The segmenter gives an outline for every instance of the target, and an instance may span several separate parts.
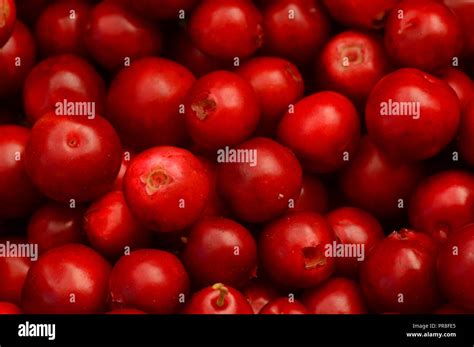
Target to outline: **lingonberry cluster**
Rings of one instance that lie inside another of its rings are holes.
[[[133,314],[352,314],[375,313],[474,313],[474,2],[470,0],[51,0],[0,0],[0,313]]]

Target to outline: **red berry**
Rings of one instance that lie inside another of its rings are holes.
[[[272,301],[263,307],[259,314],[307,314],[309,313],[305,306],[304,306],[298,301],[293,299],[291,302],[289,298],[284,297]]]
[[[323,217],[317,214],[308,212],[290,214],[267,225],[260,237],[258,246],[260,259],[263,269],[270,279],[281,287],[298,288],[308,288],[317,285],[326,279],[335,271],[335,259],[326,256],[326,248],[335,240],[333,232]]]
[[[431,71],[441,67],[448,66],[461,52],[463,44],[463,35],[461,27],[454,13],[447,7],[439,1],[429,0],[404,0],[397,4],[387,18],[385,29],[385,44],[388,54],[395,63],[400,66],[412,67]]]
[[[304,81],[297,67],[290,62],[284,59],[272,57],[257,57],[248,61],[239,68],[236,72],[243,78],[249,81],[258,96],[261,105],[262,117],[259,126],[260,133],[272,135],[275,131],[281,118],[288,110],[288,108],[302,98],[304,91]]]
[[[474,282],[471,280],[474,275],[474,224],[469,224],[452,235],[441,248],[438,256],[437,271],[439,284],[443,294],[450,302],[462,309],[470,310],[474,310]]]
[[[127,65],[127,61],[134,60],[146,56],[157,55],[161,48],[162,43],[161,34],[156,25],[137,15],[119,4],[111,2],[101,2],[94,7],[89,16],[84,34],[84,39],[88,49],[93,58],[101,65],[110,70],[114,70]]]
[[[459,128],[458,143],[458,148],[462,159],[467,162],[467,165],[474,166],[474,97],[471,102],[466,105],[464,112],[461,119],[461,123]]]
[[[369,254],[361,269],[361,286],[368,304],[373,311],[380,312],[421,313],[431,311],[439,304],[439,295],[437,286],[435,269],[436,265],[436,245],[432,239],[421,233],[403,229],[399,232],[394,232],[380,242]]]
[[[82,208],[72,208],[66,205],[55,203],[48,203],[35,211],[29,222],[27,233],[29,243],[38,245],[39,252],[43,253],[48,250],[70,243],[81,243],[85,240],[82,225],[82,221],[84,212]]]
[[[410,223],[417,230],[425,232],[429,234],[435,239],[441,241],[445,241],[451,233],[460,227],[470,223],[474,222],[474,176],[466,172],[460,171],[445,171],[425,179],[418,187],[411,198],[409,209]]]
[[[87,19],[90,14],[91,6],[86,0],[64,0],[62,1],[53,3],[44,9],[37,20],[35,26],[35,33],[38,43],[40,52],[45,56],[61,54],[75,54],[85,56],[86,51],[83,34],[86,25]]]
[[[0,3],[0,18],[2,19],[0,23],[0,48],[8,41],[14,29],[16,21],[16,8],[14,0],[5,0]]]
[[[263,11],[264,25],[264,35],[265,49],[270,53],[285,57],[293,61],[300,63],[305,63],[312,59],[328,38],[331,29],[329,20],[316,0],[278,0],[269,2]]]
[[[204,76],[196,82],[190,90],[185,100],[185,118],[188,131],[195,143],[207,149],[215,149],[225,146],[237,145],[246,139],[256,130],[260,117],[260,108],[257,96],[249,83],[233,73],[225,71],[217,71]]]
[[[400,215],[404,210],[400,207],[405,207],[412,192],[416,187],[422,173],[420,164],[413,164],[399,163],[390,158],[384,153],[377,148],[369,138],[366,136],[361,139],[358,151],[355,156],[351,158],[348,164],[341,173],[340,180],[340,184],[343,192],[353,206],[356,206],[366,210],[381,218],[389,218]]]
[[[110,124],[104,119],[98,116],[91,120],[81,116],[57,116],[53,114],[48,114],[40,119],[33,128],[26,150],[26,164],[27,171],[35,185],[47,196],[58,201],[69,201],[73,199],[80,201],[93,200],[111,189],[120,167],[121,159],[121,147],[119,138]]]
[[[22,310],[17,306],[11,303],[7,302],[0,302],[0,315],[3,314],[10,314],[8,315],[15,314],[22,314]]]
[[[263,40],[262,18],[257,8],[249,0],[222,0],[218,1],[210,0],[202,0],[191,15],[188,29],[192,40],[200,50],[206,54],[221,59],[245,58],[250,56],[255,53],[262,44]]]
[[[188,276],[185,269],[177,257],[170,253],[158,250],[145,249],[133,252],[129,255],[122,256],[113,268],[110,278],[109,294],[111,305],[113,309],[124,308],[135,308],[149,313],[162,314],[176,313],[188,292],[189,286]]]
[[[145,247],[150,243],[151,235],[135,218],[132,214],[121,191],[114,191],[105,195],[91,205],[84,216],[84,229],[91,246],[103,256],[114,259],[119,257],[125,253],[136,248]]]
[[[246,284],[246,285],[242,290],[242,292],[251,306],[255,314],[258,314],[263,307],[271,301],[277,299],[280,295],[276,289],[268,282],[262,280],[258,278],[254,278]]]
[[[344,253],[342,257],[336,257],[336,266],[337,272],[341,275],[353,278],[358,277],[360,267],[366,256],[374,246],[384,238],[383,230],[379,222],[370,214],[360,209],[349,207],[343,207],[331,211],[327,216],[328,222],[334,232],[339,245],[353,247],[361,247],[362,254],[357,255],[353,253],[349,254]]]
[[[152,57],[140,59],[127,68],[121,70],[112,82],[108,93],[107,104],[107,113],[108,117],[117,130],[125,144],[132,147],[132,149],[143,150],[154,146],[167,145],[177,145],[183,143],[186,139],[186,134],[183,115],[180,114],[180,106],[183,102],[186,94],[196,79],[185,67],[166,59]]]
[[[90,314],[102,312],[106,305],[107,285],[111,266],[99,255],[90,248],[77,244],[70,244],[50,250],[40,257],[38,261],[33,264],[26,278],[23,289],[21,306],[27,314]]]
[[[131,162],[124,179],[124,192],[128,205],[139,221],[151,229],[161,232],[174,232],[182,230],[190,226],[197,221],[207,204],[210,192],[210,178],[204,170],[202,163],[191,153],[183,149],[172,147],[156,147],[141,153]]]
[[[26,79],[23,91],[23,101],[25,112],[30,123],[34,124],[36,121],[49,112],[58,111],[58,105],[66,103],[86,103],[93,105],[97,114],[103,114],[105,91],[104,82],[92,66],[88,64],[85,60],[73,55],[57,55],[49,58],[36,65]]]
[[[450,67],[449,67],[437,72],[437,75],[451,87],[456,93],[460,102],[461,110],[465,110],[468,103],[474,96],[474,84],[470,78],[464,73],[460,70]]]
[[[28,28],[21,22],[17,21],[13,32],[10,38],[4,46],[0,48],[0,98],[6,98],[14,95],[19,91],[20,91],[28,74],[34,65],[36,53],[36,44]],[[20,58],[21,65],[18,65],[18,58]]]
[[[357,283],[348,279],[335,277],[329,280],[318,287],[306,291],[303,296],[303,302],[309,310],[311,314],[364,314],[368,312],[360,289]]]
[[[241,159],[239,163],[234,160],[231,153],[227,159],[225,154],[218,156],[218,189],[240,219],[249,222],[263,222],[271,220],[285,211],[288,207],[289,199],[295,199],[300,192],[302,180],[302,171],[299,163],[291,151],[274,141],[264,138],[254,138],[234,148],[232,153],[246,153],[245,158],[235,157],[234,159]]]
[[[288,212],[310,212],[323,213],[327,210],[328,202],[328,194],[324,185],[317,177],[314,176],[304,175],[299,197],[294,201],[294,205],[289,207]]]
[[[256,273],[257,263],[256,243],[250,232],[243,226],[229,219],[219,218],[207,218],[194,225],[187,239],[185,250],[182,255],[184,264],[197,285],[206,286],[218,282],[222,282],[227,283],[232,286],[238,287],[246,283]]]
[[[439,153],[455,136],[460,120],[458,99],[455,93],[446,83],[431,75],[417,69],[400,69],[386,76],[376,84],[369,97],[366,107],[366,121],[369,135],[379,147],[393,157],[408,160],[420,160],[429,158]]]
[[[218,283],[210,287],[207,287],[195,293],[187,304],[183,311],[186,314],[253,314],[252,308],[248,302],[242,294],[234,288]]]
[[[319,92],[303,99],[296,104],[293,110],[287,112],[281,121],[278,131],[278,137],[282,143],[292,149],[310,171],[323,173],[335,171],[343,166],[347,160],[356,150],[360,135],[360,121],[356,110],[351,102],[343,95],[333,92]]]

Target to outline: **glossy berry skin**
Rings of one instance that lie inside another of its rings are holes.
[[[43,253],[50,249],[56,248],[63,245],[71,243],[81,243],[85,240],[82,225],[84,211],[81,207],[71,208],[67,204],[47,203],[36,210],[29,222],[27,232],[28,242],[38,245],[39,252]]]
[[[242,292],[251,306],[255,314],[258,314],[265,305],[274,300],[275,300],[281,296],[271,283],[258,278],[255,278],[251,280],[242,288]]]
[[[289,61],[280,58],[272,57],[256,57],[244,63],[236,72],[250,83],[257,94],[259,99],[262,113],[262,117],[259,126],[259,133],[272,135],[274,133],[282,116],[287,112],[290,106],[302,98],[304,91],[304,83],[303,78],[296,66]]]
[[[456,93],[460,102],[461,110],[465,110],[469,102],[474,96],[474,83],[465,73],[460,70],[456,69],[452,67],[449,67],[437,72],[436,75],[441,79],[447,83]],[[462,130],[462,127],[459,128]]]
[[[409,161],[421,160],[429,158],[437,154],[454,138],[460,122],[460,110],[458,98],[454,92],[446,83],[431,75],[416,69],[401,69],[387,75],[375,85],[369,97],[366,107],[366,122],[369,135],[380,148],[392,157]],[[412,106],[403,108],[403,103],[407,103]],[[398,115],[395,105],[400,105]]]
[[[16,94],[22,87],[24,82],[33,66],[34,66],[36,54],[36,44],[28,28],[21,22],[17,20],[13,33],[7,42],[0,49],[0,98],[6,98]],[[16,65],[17,58],[21,58],[21,66]]]
[[[338,244],[349,245],[361,245],[364,259],[359,259],[355,256],[349,257],[350,256],[336,258],[336,265],[337,273],[343,276],[351,278],[357,278],[359,273],[360,266],[373,247],[384,238],[383,230],[379,222],[373,216],[361,209],[350,207],[343,207],[331,211],[326,217],[328,222],[335,234]]]
[[[197,221],[206,206],[210,192],[210,179],[198,158],[186,150],[174,147],[155,147],[140,154],[131,162],[124,179],[124,192],[126,200],[132,212],[143,225],[158,232],[175,232],[185,229]]]
[[[328,193],[324,185],[317,177],[308,175],[304,175],[299,197],[294,200],[294,205],[289,207],[288,212],[309,212],[322,213],[326,212],[328,205]]]
[[[108,117],[120,135],[125,144],[136,150],[141,150],[156,146],[182,144],[186,139],[186,133],[183,115],[179,113],[179,106],[184,102],[184,98],[195,80],[194,76],[185,67],[166,59],[149,57],[141,59],[133,63],[127,68],[120,71],[111,83],[107,98],[107,113]],[[139,119],[135,116],[140,113]]]
[[[262,11],[264,22],[264,48],[269,54],[281,56],[298,63],[305,63],[310,61],[323,45],[328,38],[331,28],[329,20],[319,4],[314,0],[279,0],[275,1],[269,1]],[[290,18],[289,14],[290,12],[295,14]]]
[[[41,54],[44,56],[49,56],[61,54],[74,54],[82,56],[87,56],[83,33],[92,7],[86,0],[67,0],[65,1],[55,2],[45,8],[41,13],[35,24],[35,33]]]
[[[452,303],[462,309],[474,311],[474,289],[473,282],[469,280],[474,275],[474,261],[472,255],[474,251],[474,225],[470,224],[456,231],[441,248],[438,257],[437,268],[438,282],[444,296]]]
[[[110,124],[104,119],[98,116],[91,120],[81,116],[57,116],[53,114],[48,114],[40,119],[35,125],[32,130],[25,153],[26,159],[25,164],[28,173],[34,184],[47,196],[58,201],[69,201],[73,198],[77,201],[86,201],[93,200],[111,189],[120,167],[121,159],[121,146],[119,138]]]
[[[202,289],[193,295],[185,307],[182,313],[187,314],[253,314],[252,308],[244,296],[237,290],[229,286],[219,283],[212,286]]]
[[[201,286],[205,286],[220,282],[227,283],[232,286],[239,287],[246,283],[256,273],[257,263],[256,243],[250,232],[243,226],[229,219],[221,218],[207,218],[194,225],[187,238],[186,246],[182,255],[183,262],[190,275],[194,279],[194,283]]]
[[[329,280],[316,288],[307,290],[303,295],[302,301],[308,309],[311,314],[363,314],[367,313],[367,310],[364,298],[358,284],[352,280],[336,277]]]
[[[101,2],[92,9],[87,22],[84,33],[84,37],[85,43],[92,57],[103,67],[110,70],[115,70],[124,66],[127,58],[133,61],[141,57],[148,56],[157,55],[161,49],[162,41],[161,34],[157,26],[117,3],[109,2]]]
[[[463,35],[461,27],[454,13],[441,2],[430,0],[403,0],[395,6],[387,19],[385,29],[385,46],[388,54],[396,65],[407,67],[412,67],[429,71],[449,65],[453,59],[461,54],[463,43]],[[399,14],[401,10],[403,14],[403,19]]]
[[[444,171],[428,178],[420,183],[413,195],[410,202],[409,209],[410,224],[417,230],[425,232],[429,234],[435,239],[439,241],[444,241],[459,228],[467,224],[474,222],[474,176],[467,172],[461,171]]]
[[[404,206],[406,206],[409,198],[416,187],[422,175],[422,169],[420,164],[413,163],[400,163],[390,158],[376,146],[371,139],[366,136],[361,139],[358,151],[341,173],[340,180],[341,189],[351,205],[361,208],[371,213],[380,218],[392,218],[400,215],[404,211],[398,207],[400,200],[404,202]],[[366,184],[370,181],[370,185]]]
[[[464,112],[461,119],[461,124],[459,129],[458,142],[458,147],[460,154],[461,158],[470,166],[474,166],[474,97],[471,102],[467,104]]]
[[[105,314],[111,314],[118,315],[116,314],[123,315],[131,315],[142,314],[146,314],[146,313],[140,310],[134,309],[129,309],[125,308],[123,309],[116,309],[108,312]]]
[[[50,57],[44,60],[33,68],[26,80],[23,91],[23,104],[28,121],[33,124],[48,112],[55,112],[57,102],[63,103],[65,99],[69,102],[95,102],[95,109],[97,114],[103,114],[105,93],[105,88],[104,83],[100,76],[88,62],[76,56],[67,54]]]
[[[203,52],[213,57],[225,60],[231,60],[237,57],[241,59],[248,57],[255,53],[262,46],[263,39],[262,16],[256,7],[249,0],[223,0],[219,1],[209,0],[203,0],[197,6],[193,12],[190,19],[188,30],[192,40],[197,47]]]
[[[146,249],[133,252],[129,255],[122,256],[113,268],[110,278],[109,297],[112,309],[125,308],[135,308],[149,313],[160,314],[167,314],[176,313],[180,307],[180,295],[187,295],[189,288],[189,280],[185,269],[177,257],[170,253],[158,250]]]
[[[32,264],[31,258],[21,257],[6,257],[0,257],[0,278],[2,278],[2,282],[0,284],[0,301],[7,301],[15,304],[19,304],[21,299],[21,295],[26,276]],[[28,241],[22,238],[13,238],[9,237],[0,239],[1,244],[6,244],[8,240],[12,244],[24,244]]]
[[[136,219],[132,214],[121,191],[113,191],[103,196],[92,204],[86,212],[84,216],[84,230],[91,245],[95,250],[105,257],[113,259],[119,258],[127,250],[133,250],[136,248],[144,248],[149,245],[151,239],[150,234]]]
[[[237,145],[249,137],[255,130],[260,119],[260,108],[257,96],[250,83],[233,73],[225,71],[217,71],[204,76],[193,85],[185,99],[185,119],[188,132],[195,143],[207,149],[216,149],[226,146]]]
[[[25,165],[25,150],[30,134],[29,129],[14,125],[1,125],[0,131],[0,219],[4,219],[24,217],[33,211],[40,201],[41,196],[32,183],[26,172]]]
[[[435,242],[429,237],[422,233],[403,229],[399,232],[394,232],[380,242],[369,254],[361,269],[360,283],[367,303],[371,310],[377,312],[421,313],[433,310],[439,302],[439,294],[436,279],[436,256],[437,250]]]
[[[16,8],[14,0],[4,0],[0,5],[0,16],[2,20],[0,24],[0,47],[2,47],[9,39],[14,29],[16,21]]]
[[[260,237],[258,246],[260,259],[264,271],[274,283],[284,288],[309,288],[317,285],[329,277],[335,271],[335,259],[325,255],[326,245],[331,244],[336,239],[330,227],[322,216],[311,212],[303,212],[288,215],[277,220],[266,226]]]
[[[354,0],[323,0],[323,2],[332,17],[338,22],[346,26],[354,26],[363,29],[379,29],[383,27],[386,17],[392,8],[394,7],[398,0],[380,0],[376,1]]]
[[[9,314],[7,315],[14,314],[22,314],[22,313],[21,309],[17,306],[11,303],[7,302],[0,302],[0,315],[3,314]]]
[[[344,157],[353,155],[356,151],[360,135],[360,121],[356,110],[351,102],[343,95],[333,92],[320,92],[304,98],[295,105],[294,112],[287,112],[281,121],[278,130],[278,137],[280,141],[294,151],[309,171],[319,173],[327,173],[340,169],[346,162]]]
[[[302,170],[298,161],[291,151],[272,140],[258,137],[245,142],[235,148],[239,150],[255,150],[257,155],[255,165],[246,162],[236,163],[229,162],[219,163],[217,178],[218,190],[238,217],[247,222],[256,223],[268,221],[283,213],[288,207],[289,199],[295,199],[299,194],[302,182]]]
[[[308,314],[309,312],[303,304],[296,300],[292,301],[289,301],[289,298],[284,297],[272,301],[263,307],[259,313],[262,314]]]
[[[21,306],[27,314],[90,314],[102,312],[105,307],[110,266],[107,261],[90,248],[79,244],[70,244],[50,250],[39,258],[32,266],[26,278],[22,295]],[[73,301],[70,295],[74,294]]]
[[[316,62],[316,78],[319,82],[319,86],[325,90],[330,90],[338,92],[348,97],[359,105],[365,101],[374,85],[391,69],[382,42],[375,36],[355,31],[346,31],[331,38],[325,46]]]

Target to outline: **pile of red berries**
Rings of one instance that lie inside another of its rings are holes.
[[[474,313],[474,82],[474,3],[470,0],[102,0],[0,0],[0,313],[206,313],[251,314]]]

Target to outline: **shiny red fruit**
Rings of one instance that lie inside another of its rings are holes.
[[[218,1],[210,0],[203,0],[197,6],[193,12],[190,19],[188,29],[192,40],[200,50],[206,54],[221,59],[231,60],[235,58],[245,58],[250,56],[256,52],[262,44],[263,40],[262,16],[252,2],[247,0],[222,0]]]
[[[474,222],[474,176],[467,172],[459,171],[445,171],[432,176],[421,182],[415,191],[410,201],[409,210],[410,223],[415,230],[426,232],[439,241],[444,241],[454,232],[459,228],[467,224]]]
[[[187,137],[185,128],[184,117],[181,113],[180,106],[184,101],[185,96],[195,80],[194,76],[183,66],[166,59],[152,57],[140,59],[127,68],[120,71],[111,83],[107,99],[107,116],[117,130],[125,144],[133,149],[141,150],[156,146],[167,145],[178,145],[184,143]]]
[[[160,314],[167,314],[176,313],[186,298],[189,288],[189,280],[185,269],[177,257],[170,253],[158,250],[146,249],[133,252],[129,255],[122,256],[115,265],[110,276],[109,299],[113,309],[126,308],[135,308],[149,313]]]
[[[272,301],[263,307],[259,313],[262,314],[308,314],[309,312],[299,301],[292,299],[291,301],[288,297],[284,297]]]
[[[39,193],[32,183],[26,172],[25,165],[25,150],[31,132],[26,128],[14,125],[1,125],[0,131],[0,219],[18,218],[27,216],[38,204],[41,197]]]
[[[269,1],[263,10],[264,26],[264,44],[265,50],[271,54],[285,57],[290,60],[299,63],[305,63],[311,60],[329,37],[331,26],[329,20],[319,4],[314,0],[277,0],[275,1]]]
[[[387,19],[385,27],[385,46],[389,56],[397,65],[405,67],[412,67],[429,71],[450,65],[455,57],[459,57],[463,46],[463,33],[460,25],[454,13],[440,1],[428,0],[403,0],[395,6]]]
[[[255,314],[258,314],[263,307],[270,302],[277,299],[280,295],[271,283],[258,278],[254,278],[246,284],[246,286],[242,288],[242,292],[251,306]]]
[[[91,120],[81,116],[60,116],[49,114],[40,119],[33,128],[25,153],[26,159],[25,163],[27,171],[33,182],[46,196],[58,201],[69,201],[73,198],[77,201],[84,201],[93,200],[111,189],[120,167],[121,159],[121,147],[119,138],[110,124],[104,119],[98,116]]]
[[[474,224],[470,224],[456,231],[441,248],[439,253],[437,266],[438,282],[444,296],[453,304],[460,308],[472,311],[474,308],[474,282],[471,280],[474,275]]]
[[[351,102],[343,95],[333,92],[318,92],[303,99],[296,104],[293,110],[288,111],[282,119],[278,129],[278,137],[282,143],[293,150],[310,172],[325,173],[340,169],[356,151],[360,135],[360,121],[356,110]]]
[[[378,148],[374,144],[366,135],[361,139],[357,154],[351,158],[348,164],[341,173],[340,180],[340,185],[344,194],[352,205],[364,209],[378,217],[385,218],[391,218],[401,215],[407,206],[408,200],[422,176],[422,169],[420,165],[415,163],[399,163],[390,158]],[[370,181],[370,185],[366,183]]]
[[[259,133],[272,135],[274,133],[282,116],[287,112],[290,106],[294,104],[303,97],[304,89],[304,83],[303,78],[296,66],[289,61],[280,58],[272,57],[258,57],[247,61],[235,72],[250,83],[259,98],[262,113],[262,117],[260,121],[259,128]]]
[[[253,223],[269,221],[284,212],[288,207],[289,199],[295,199],[300,192],[302,180],[302,170],[299,163],[291,151],[272,140],[265,138],[255,138],[245,142],[230,151],[237,150],[236,152],[229,152],[229,157],[222,151],[217,159],[219,164],[218,171],[218,189],[240,219]],[[238,152],[248,154],[241,158],[237,157]]]
[[[319,284],[330,276],[335,271],[335,259],[326,255],[326,247],[332,244],[335,239],[333,232],[324,218],[318,214],[307,212],[289,214],[267,225],[260,237],[258,246],[260,259],[264,271],[273,282],[284,288],[309,288]]]
[[[30,71],[34,67],[36,52],[36,44],[28,28],[21,22],[17,21],[13,32],[10,38],[3,47],[0,47],[0,98],[7,98],[12,96],[21,90],[22,86]],[[17,64],[21,61],[21,65]]]
[[[360,283],[366,300],[371,310],[379,313],[388,312],[411,313],[422,313],[431,311],[438,305],[440,300],[436,278],[436,262],[437,248],[435,242],[429,237],[424,234],[405,229],[398,232],[394,232],[378,244],[369,254],[361,269]]]
[[[187,129],[194,142],[204,148],[213,150],[227,146],[237,145],[246,139],[256,130],[260,117],[260,107],[258,98],[250,83],[233,73],[225,71],[217,71],[202,77],[192,86],[185,99],[185,117]]]
[[[307,290],[303,295],[303,302],[311,314],[363,314],[367,313],[367,310],[364,298],[358,284],[351,280],[337,277],[329,280],[316,288]]]
[[[350,249],[349,252],[342,251],[342,257],[336,257],[336,267],[338,274],[352,278],[358,277],[360,267],[366,257],[374,246],[384,238],[383,229],[379,222],[373,216],[361,209],[350,207],[343,207],[331,211],[326,217],[328,222],[335,234],[338,245],[341,245],[342,249]],[[360,253],[356,250],[359,249]]]
[[[55,203],[48,203],[36,210],[30,220],[27,231],[28,242],[32,244],[37,244],[41,254],[49,250],[70,243],[82,243],[85,239],[82,224],[84,210],[79,207],[72,208],[68,205]]]
[[[431,75],[416,69],[400,69],[386,76],[375,85],[369,97],[366,107],[366,122],[369,135],[380,148],[394,158],[410,161],[427,159],[437,154],[454,139],[460,120],[460,108],[458,99],[455,93],[446,83]]]
[[[86,55],[86,49],[83,35],[87,20],[92,6],[86,0],[66,0],[53,3],[44,9],[37,20],[35,26],[35,33],[41,54],[44,56],[49,56],[61,54],[74,54],[84,56]]]
[[[388,60],[382,42],[375,36],[355,31],[346,31],[331,38],[322,51],[321,55],[316,61],[316,78],[320,87],[325,90],[330,90],[338,92],[348,97],[358,105],[364,103],[374,85],[385,75],[389,72],[390,68]]]
[[[161,49],[162,43],[161,33],[156,25],[137,15],[119,4],[111,2],[101,2],[92,9],[85,28],[83,38],[90,54],[100,65],[109,70],[115,70],[125,66],[130,62],[142,57],[148,56],[157,55]]]
[[[151,229],[160,232],[177,232],[190,226],[198,220],[207,204],[210,192],[210,179],[199,159],[189,152],[183,149],[172,147],[156,147],[141,153],[131,162],[124,179],[124,193],[130,209],[140,222]]]
[[[184,265],[197,285],[204,286],[219,282],[227,283],[232,286],[236,287],[240,287],[255,275],[257,264],[257,258],[256,243],[251,233],[243,226],[229,219],[221,218],[207,218],[194,225],[187,238],[186,246],[182,255]]]
[[[304,175],[299,197],[295,199],[294,204],[289,206],[288,212],[309,212],[322,213],[326,212],[328,205],[328,193],[325,187],[321,181],[315,176]]]
[[[383,27],[387,16],[395,5],[400,0],[379,0],[375,1],[357,0],[323,0],[324,4],[329,11],[330,15],[338,22],[346,26],[353,26],[365,29],[379,29]]]
[[[103,114],[105,93],[105,88],[103,80],[90,64],[84,60],[74,55],[59,55],[48,58],[35,66],[26,79],[23,91],[23,103],[25,112],[30,123],[34,124],[36,121],[49,112],[60,111],[59,105],[66,103],[88,103],[92,111],[92,104],[96,114]]]
[[[460,70],[450,67],[449,67],[437,72],[437,76],[447,83],[456,93],[460,102],[461,110],[465,110],[468,103],[474,96],[474,83],[465,73]]]
[[[17,306],[11,303],[7,302],[0,302],[0,315],[3,314],[9,314],[7,315],[14,314],[22,314],[22,310]]]
[[[92,204],[86,212],[84,216],[84,230],[91,245],[95,250],[105,257],[115,259],[128,252],[137,248],[144,248],[149,245],[151,238],[150,232],[141,225],[132,214],[121,191],[113,191],[103,196]]]
[[[464,112],[461,119],[461,124],[459,128],[458,141],[458,147],[460,154],[461,158],[470,166],[474,166],[474,97],[471,102],[466,105]]]
[[[90,314],[103,312],[106,303],[107,293],[107,287],[110,270],[110,266],[107,261],[90,248],[77,244],[72,244],[53,249],[41,256],[38,261],[33,264],[25,280],[22,296],[21,306],[27,314]]]
[[[233,288],[220,283],[217,283],[212,286],[204,288],[193,295],[185,307],[182,313],[187,314],[253,314],[252,308],[246,299],[240,292]]]
[[[3,0],[0,4],[0,18],[2,19],[0,23],[0,48],[8,41],[14,29],[16,21],[16,8],[14,0]]]

